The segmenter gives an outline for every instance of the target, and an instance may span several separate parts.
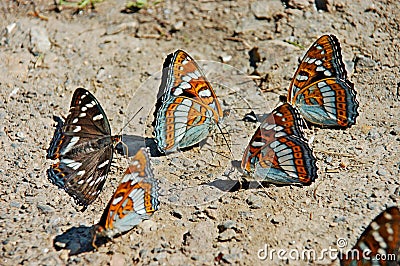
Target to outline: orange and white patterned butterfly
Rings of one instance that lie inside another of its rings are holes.
[[[277,184],[299,184],[308,185],[317,178],[317,173],[316,160],[304,136],[303,129],[304,123],[298,111],[289,104],[284,103],[271,112],[259,126],[246,149],[243,156],[241,166],[244,171],[258,180],[265,181]]]
[[[390,207],[377,216],[370,224],[362,234],[353,249],[343,254],[339,254],[340,264],[343,266],[353,266],[382,265],[391,266],[400,265],[400,211],[398,207]]]
[[[353,83],[348,80],[347,73],[342,58],[340,45],[338,39],[333,35],[323,35],[311,46],[303,58],[294,76],[290,85],[287,99],[289,103],[296,107],[305,119],[310,122],[322,126],[331,127],[346,128],[354,125],[356,121],[358,105]]]
[[[112,238],[116,235],[126,232],[130,230],[144,220],[149,218],[158,208],[159,204],[158,197],[158,182],[154,177],[150,165],[150,160],[145,148],[141,148],[133,158],[121,182],[108,204],[98,224],[93,227],[92,236],[92,245],[96,248],[96,238],[101,237]]]
[[[155,113],[155,140],[160,151],[165,153],[177,151],[179,149],[189,147],[194,145],[205,139],[209,133],[223,116],[222,110],[216,95],[213,89],[194,59],[181,49],[168,56],[164,63],[162,82],[160,88],[160,94]]]

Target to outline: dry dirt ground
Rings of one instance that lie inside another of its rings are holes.
[[[400,1],[377,1],[329,0],[326,9],[320,1],[295,0],[283,1],[163,1],[155,6],[150,0],[147,7],[137,12],[123,12],[126,1],[105,1],[78,13],[73,9],[56,10],[52,1],[6,1],[0,3],[0,51],[2,58],[0,62],[0,142],[2,157],[0,164],[0,265],[127,265],[136,263],[149,265],[208,265],[229,263],[247,265],[339,265],[326,254],[323,258],[310,257],[304,260],[289,258],[288,252],[280,259],[276,253],[262,261],[258,256],[278,249],[294,252],[314,251],[319,257],[323,249],[338,249],[337,240],[341,239],[351,247],[371,220],[388,206],[399,205],[400,199],[400,41]],[[118,133],[135,110],[145,108],[123,131],[130,146],[151,145],[151,120],[159,83],[159,77],[164,57],[177,49],[184,49],[196,59],[206,61],[201,63],[220,97],[224,109],[230,109],[231,113],[221,124],[223,131],[229,132],[234,158],[221,156],[227,149],[216,133],[204,147],[172,156],[151,156],[155,174],[160,181],[160,210],[135,229],[94,251],[87,244],[90,227],[96,223],[117,185],[128,162],[124,156],[116,155],[108,180],[99,198],[82,214],[64,191],[58,189],[47,180],[45,171],[51,163],[44,158],[54,131],[53,115],[67,115],[72,94],[77,87],[86,87],[96,96],[107,114],[114,133]],[[257,124],[240,121],[250,108],[260,115],[270,112],[279,102],[279,95],[285,95],[300,58],[317,38],[326,33],[335,34],[340,41],[349,76],[356,88],[360,115],[355,126],[346,130],[333,130],[310,127],[306,132],[318,161],[318,179],[309,187],[275,186],[227,192],[203,184],[240,176],[235,168]],[[256,66],[250,64],[249,51],[257,46],[261,59]]]

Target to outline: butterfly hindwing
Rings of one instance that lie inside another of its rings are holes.
[[[157,104],[155,126],[155,139],[159,148],[163,152],[170,152],[175,151],[180,148],[184,148],[192,146],[198,143],[207,137],[209,133],[223,115],[222,110],[214,91],[197,64],[187,53],[181,50],[177,50],[176,52],[168,56],[164,64],[164,70],[160,90],[162,93]]]
[[[288,95],[288,102],[297,107],[305,119],[311,123],[323,126],[338,127],[346,128],[354,124],[358,115],[357,109],[358,105],[353,83],[348,80],[346,69],[342,60],[340,44],[335,35],[322,35],[311,47],[306,53],[299,66],[290,85]]]
[[[268,115],[252,137],[248,146],[246,149],[242,159],[242,169],[249,174],[252,174],[257,180],[267,181],[278,184],[309,184],[317,178],[317,173],[316,160],[305,138],[302,130],[304,123],[301,118],[299,113],[290,104],[286,103],[276,108],[270,115]]]
[[[340,254],[340,264],[343,266],[355,265],[359,266],[376,265],[388,266],[393,265],[399,265],[400,259],[400,211],[398,207],[390,207],[377,216],[364,231],[353,248],[345,254]]]
[[[57,125],[52,141],[48,150],[47,158],[52,159],[59,159],[59,162],[55,163],[48,169],[47,173],[49,180],[60,188],[65,189],[67,193],[74,197],[79,205],[87,206],[95,200],[101,191],[106,179],[112,160],[114,147],[114,143],[119,141],[119,136],[111,136],[111,129],[107,118],[102,108],[94,96],[89,92],[82,88],[78,88],[73,96],[69,113],[64,123],[60,118],[55,118]]]
[[[105,236],[111,238],[117,234],[125,232],[131,229],[143,220],[148,219],[157,210],[159,205],[158,196],[159,187],[157,181],[154,177],[150,165],[150,160],[145,148],[141,148],[134,157],[126,171],[124,176],[120,184],[113,195],[104,211],[99,223],[94,228],[94,234],[100,236]],[[96,236],[94,236],[94,244]]]

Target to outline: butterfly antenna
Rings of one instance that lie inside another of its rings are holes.
[[[143,106],[128,120],[127,124],[126,122],[125,124],[120,131],[119,134],[120,136],[122,133],[122,132],[129,124],[137,115],[144,107]]]
[[[220,131],[225,142],[228,148],[232,158],[233,158],[233,154],[229,144],[226,138],[225,137],[225,136],[219,124],[220,123],[216,123],[218,128],[219,128],[219,132]]]

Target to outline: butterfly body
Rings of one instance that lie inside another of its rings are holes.
[[[299,112],[288,103],[284,103],[267,116],[256,131],[244,153],[241,166],[244,171],[259,180],[271,182],[277,184],[310,184],[317,176],[316,160],[305,138],[302,130],[304,123],[300,116]]]
[[[289,103],[296,107],[305,119],[310,122],[322,126],[344,128],[354,125],[356,121],[358,105],[353,83],[348,80],[346,70],[342,60],[340,44],[335,35],[323,35],[316,41],[306,53],[299,66],[290,85],[287,99]]]
[[[116,235],[130,230],[142,221],[150,218],[153,213],[157,210],[159,205],[158,196],[158,184],[150,168],[150,161],[146,149],[142,147],[134,157],[130,165],[126,171],[124,177],[108,204],[98,224],[94,226],[93,233],[93,245],[95,246],[96,237],[103,237],[112,238]]]
[[[69,114],[64,123],[60,118],[54,117],[57,123],[55,132],[47,153],[47,159],[59,159],[59,161],[51,166],[47,171],[48,178],[54,184],[63,189],[75,199],[79,205],[87,206],[95,200],[101,191],[106,179],[111,163],[115,144],[121,140],[121,136],[112,136],[110,126],[107,118],[102,108],[94,96],[89,92],[82,88],[78,88],[73,95]]]
[[[164,64],[162,83],[160,89],[162,96],[160,96],[157,106],[155,124],[155,140],[160,151],[165,152],[173,152],[179,149],[192,146],[204,140],[223,116],[222,110],[214,91],[197,64],[187,53],[181,50],[177,50],[176,52],[168,56]]]

